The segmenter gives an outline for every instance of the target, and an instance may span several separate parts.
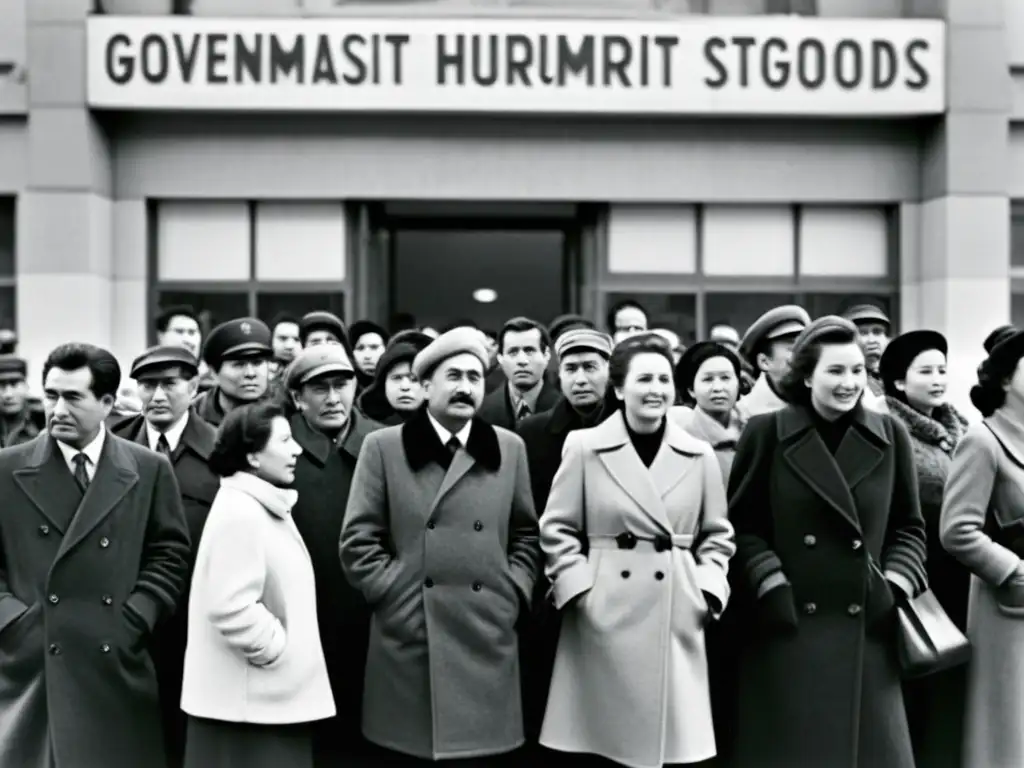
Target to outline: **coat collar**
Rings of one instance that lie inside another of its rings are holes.
[[[853,492],[862,481],[869,477],[881,462],[890,443],[885,422],[886,416],[860,405],[856,407],[851,424],[834,457],[829,452],[815,427],[809,406],[791,405],[777,412],[777,428],[784,458],[798,477],[827,502],[857,530],[861,529]]]
[[[425,406],[400,427],[403,447],[407,461],[414,472],[418,472],[432,462],[444,464],[450,459],[447,448],[442,445],[436,431],[431,424]],[[474,461],[490,472],[497,472],[501,464],[501,452],[495,428],[478,417],[474,417],[468,442],[464,450]]]
[[[951,404],[944,404],[934,409],[932,417],[926,416],[898,398],[890,396],[885,399],[890,413],[901,421],[908,429],[912,437],[922,443],[938,447],[946,453],[951,454],[966,430],[967,422]]]
[[[321,432],[310,425],[302,413],[295,413],[290,420],[293,436],[306,453],[321,467],[325,465],[336,444]],[[366,437],[381,426],[360,414],[357,409],[353,409],[350,414],[346,432],[339,448],[348,454],[356,460]]]
[[[1010,418],[1002,407],[985,419],[984,423],[993,433],[1009,456],[1020,466],[1024,468],[1024,428],[1018,422],[1016,418]]]
[[[175,463],[186,447],[205,461],[209,459],[216,441],[217,431],[212,425],[204,420],[194,409],[190,409],[186,425],[177,449],[172,453]],[[110,432],[145,447],[149,447],[145,426],[145,418],[142,414],[118,420],[109,425]]]
[[[248,472],[238,472],[233,475],[220,479],[220,487],[229,489],[242,493],[253,499],[275,516],[282,519],[288,516],[298,499],[298,492],[290,488],[280,488]]]
[[[708,443],[716,450],[734,450],[742,433],[743,425],[740,415],[735,407],[731,413],[728,426],[724,426],[713,417],[697,407],[691,408],[687,406],[675,406],[670,412],[670,416],[679,427],[693,436]]]

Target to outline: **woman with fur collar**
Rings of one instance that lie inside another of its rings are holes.
[[[970,573],[941,546],[939,531],[944,486],[949,473],[954,450],[967,428],[967,421],[947,400],[947,341],[939,332],[919,330],[902,334],[891,341],[880,361],[879,369],[889,413],[907,427],[912,440],[922,512],[925,519],[928,549],[927,566],[929,585],[953,621],[963,630],[966,622]],[[965,687],[965,667],[959,667],[905,685],[905,701],[917,765],[921,768],[941,766],[959,767]]]

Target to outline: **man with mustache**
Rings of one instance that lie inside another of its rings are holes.
[[[301,351],[284,372],[285,384],[297,411],[290,419],[292,434],[304,451],[297,459],[293,487],[300,494],[291,514],[309,552],[315,576],[319,632],[338,715],[314,724],[314,765],[326,768],[339,765],[370,765],[368,745],[360,732],[363,682],[370,612],[363,595],[348,585],[341,567],[338,546],[346,504],[359,454],[366,436],[381,426],[363,416],[354,406],[357,387],[355,370],[343,344],[319,344]]]
[[[488,352],[478,331],[459,327],[440,336],[415,357],[412,370],[422,383],[427,397],[425,409],[406,423],[376,431],[365,439],[352,483],[340,543],[342,563],[352,585],[361,590],[373,610],[363,703],[363,732],[367,739],[383,748],[379,763],[396,766],[455,760],[469,767],[502,765],[524,743],[516,623],[529,608],[541,563],[537,518],[533,504],[524,444],[516,434],[490,425],[476,415],[483,397]]]
[[[563,445],[570,431],[596,426],[603,419],[612,344],[610,336],[591,328],[577,328],[561,333],[555,343],[559,380],[562,398],[551,410],[527,418],[520,423],[517,431],[525,442],[535,507],[542,515],[556,473],[560,465]],[[548,581],[541,575],[535,589],[532,614],[523,624],[521,635],[525,724],[528,748],[540,759],[547,750],[538,745],[558,639],[560,623],[558,614],[546,600]]]
[[[211,331],[203,349],[203,357],[216,379],[215,386],[197,397],[194,402],[195,411],[203,420],[216,427],[221,424],[226,414],[238,406],[258,401],[267,396],[270,382],[270,362],[273,354],[270,328],[257,318],[238,318],[219,325]]]
[[[199,384],[199,364],[187,348],[164,345],[148,349],[135,359],[129,374],[136,384],[144,413],[116,421],[111,427],[112,433],[162,454],[171,462],[177,482],[191,542],[185,586],[177,609],[166,625],[154,637],[154,659],[160,687],[160,696],[169,768],[181,766],[184,755],[186,717],[180,708],[184,655],[187,636],[188,592],[196,553],[210,508],[219,487],[219,480],[210,470],[207,463],[216,439],[216,430],[192,411],[191,404]]]

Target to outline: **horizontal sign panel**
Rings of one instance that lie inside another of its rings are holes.
[[[88,96],[91,107],[113,109],[438,112],[842,116],[941,114],[945,105],[945,23],[925,20],[826,20],[795,17],[691,18],[667,21],[470,19],[206,19],[182,17],[95,17],[88,21]]]

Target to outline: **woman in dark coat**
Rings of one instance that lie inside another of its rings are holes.
[[[790,404],[779,411],[752,417],[741,438],[730,477],[730,516],[737,533],[737,553],[730,570],[736,582],[738,620],[742,623],[736,725],[732,755],[735,768],[914,768],[896,651],[895,590],[914,595],[925,589],[925,541],[911,441],[904,427],[890,416],[867,409],[860,403],[867,385],[866,365],[854,325],[840,317],[826,316],[810,324],[796,340],[783,391]]]
[[[940,543],[939,528],[945,482],[950,470],[953,452],[967,428],[967,420],[946,400],[947,378],[947,341],[940,333],[928,330],[917,330],[900,335],[891,341],[881,359],[879,369],[889,412],[907,428],[912,441],[922,512],[926,526],[928,584],[949,616],[961,630],[965,630],[970,579],[967,569],[946,552]],[[940,673],[905,683],[904,691],[917,768],[959,768],[961,752],[965,694],[966,667],[960,666]]]
[[[361,413],[378,424],[389,426],[401,424],[418,411],[424,399],[424,394],[419,382],[412,372],[411,365],[417,354],[431,342],[431,337],[416,331],[402,331],[393,338],[378,362],[372,383],[358,397],[358,407]]]

